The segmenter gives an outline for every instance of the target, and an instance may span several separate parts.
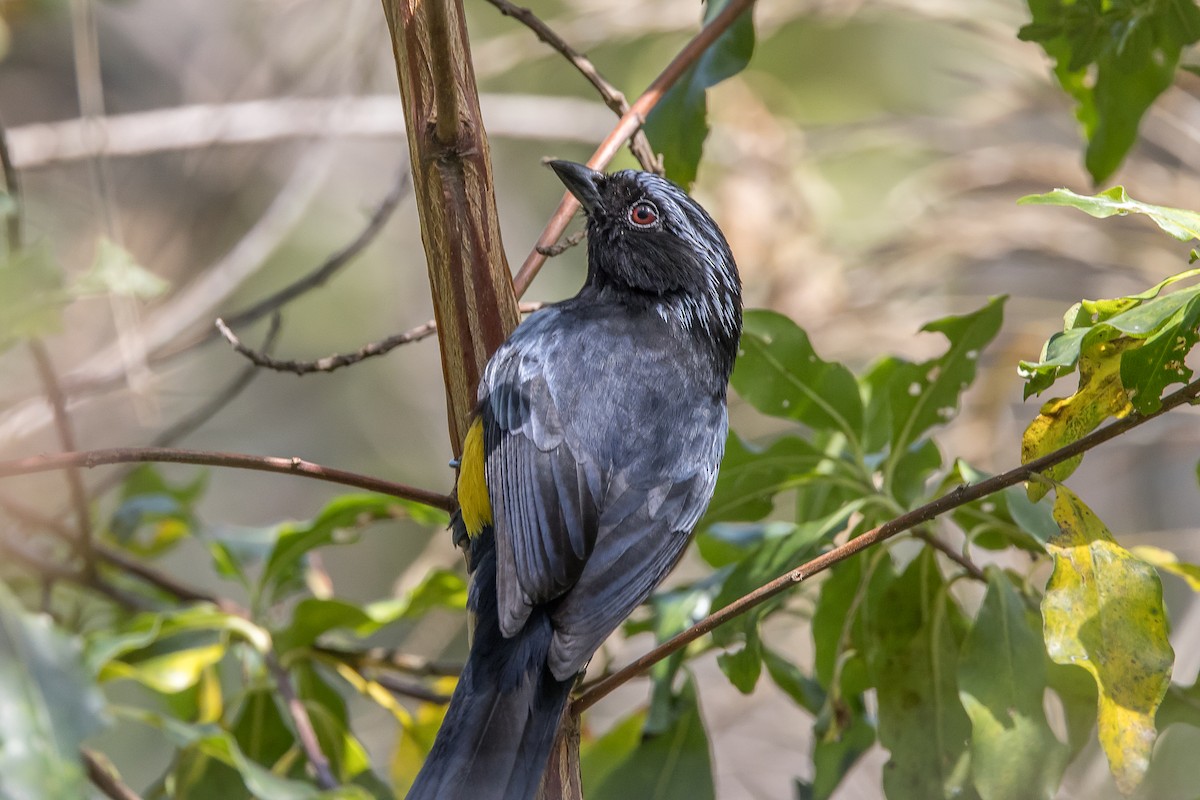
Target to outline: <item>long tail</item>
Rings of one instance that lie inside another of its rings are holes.
[[[546,664],[552,633],[549,617],[541,610],[535,610],[522,631],[511,638],[504,638],[499,631],[496,601],[494,535],[489,526],[471,543],[473,578],[468,606],[475,615],[475,630],[471,652],[432,749],[407,796],[409,800],[532,800],[537,792],[573,682],[555,680]]]

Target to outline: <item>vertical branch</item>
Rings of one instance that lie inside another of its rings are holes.
[[[451,445],[456,458],[475,402],[476,388],[488,357],[516,326],[519,316],[510,272],[503,252],[494,196],[488,143],[484,132],[461,0],[382,0],[391,36],[405,115],[416,196],[438,330],[448,410]]]

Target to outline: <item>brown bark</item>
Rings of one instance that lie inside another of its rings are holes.
[[[457,458],[475,402],[477,384],[487,359],[517,325],[520,317],[502,244],[494,196],[488,143],[483,127],[461,0],[383,0],[395,57],[406,122],[414,184],[438,330],[447,401],[451,447]]]

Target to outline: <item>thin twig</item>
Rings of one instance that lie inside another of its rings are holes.
[[[15,256],[23,247],[23,214],[21,206],[21,187],[9,146],[8,130],[0,123],[0,166],[3,172],[5,187],[13,206],[6,215],[7,249],[10,257]]]
[[[586,230],[581,230],[564,238],[561,242],[553,245],[544,247],[539,245],[538,252],[547,257],[555,257],[576,246],[586,237]]]
[[[926,531],[914,531],[914,536],[940,552],[961,567],[974,579],[986,583],[987,579],[986,573],[968,557],[953,548],[934,535]]]
[[[446,495],[357,473],[323,466],[295,457],[274,457],[235,453],[146,447],[115,448],[37,456],[23,459],[0,461],[0,478],[65,469],[74,466],[89,468],[110,464],[144,462],[193,464],[299,475],[337,484],[355,487],[421,503],[436,508],[449,511],[456,507],[455,500]]]
[[[334,354],[314,361],[288,360],[274,359],[264,352],[256,351],[244,345],[223,319],[216,319],[215,326],[235,351],[248,359],[257,367],[302,375],[319,372],[328,373],[345,366],[349,366],[369,358],[382,355],[399,346],[421,340],[435,333],[437,329],[436,322],[432,320],[381,341],[370,343],[351,353]],[[527,314],[538,310],[545,305],[540,302],[519,303],[520,312]]]
[[[731,0],[677,55],[634,103],[593,154],[587,165],[595,169],[604,169],[625,141],[643,126],[646,116],[665,94],[735,20],[754,4],[755,0]],[[568,191],[540,235],[534,247],[514,278],[514,289],[518,297],[522,296],[546,260],[539,248],[552,247],[561,236],[578,206],[578,201]]]
[[[274,652],[268,652],[265,658],[266,663],[275,680],[276,686],[293,721],[298,738],[309,762],[314,768],[319,786],[323,789],[333,789],[339,786],[331,771],[329,760],[322,751],[307,710],[297,694],[287,671],[280,663]]]
[[[353,365],[369,358],[382,355],[397,347],[426,338],[436,332],[436,325],[432,320],[417,327],[377,342],[370,343],[353,352],[330,355],[313,361],[288,360],[276,359],[244,345],[222,318],[215,321],[215,327],[237,353],[245,357],[257,367],[301,375],[332,372],[342,367]]]
[[[601,75],[593,63],[583,54],[576,50],[528,8],[520,7],[506,0],[487,0],[504,15],[514,18],[530,29],[538,38],[561,54],[595,88],[609,108],[619,116],[627,114],[629,107],[626,96]],[[643,131],[639,130],[633,136],[630,143],[630,150],[644,169],[662,175],[663,171],[662,163],[657,157]]]
[[[141,597],[127,592],[109,583],[96,573],[89,574],[74,570],[49,560],[6,537],[0,535],[0,551],[12,561],[20,564],[47,580],[70,582],[92,590],[106,597],[121,606],[138,611],[156,610],[156,606]]]
[[[379,203],[362,229],[349,243],[330,255],[315,269],[298,280],[247,308],[229,315],[230,324],[240,326],[254,322],[313,289],[323,286],[330,278],[359,254],[375,239],[400,203],[411,192],[411,173],[407,166],[402,168],[388,193]]]
[[[1083,453],[1179,406],[1194,401],[1200,394],[1200,379],[1165,397],[1158,411],[1145,415],[1133,414],[1092,432],[1070,444],[1032,461],[973,485],[963,485],[929,503],[899,516],[789,571],[738,599],[624,667],[583,694],[572,705],[572,713],[581,713],[618,687],[717,627],[741,615],[797,584],[874,545],[968,503],[1022,482],[1053,466]]]
[[[418,677],[456,677],[460,675],[463,667],[462,663],[450,663],[436,662],[420,657],[385,648],[372,648],[362,651],[346,650],[334,647],[316,646],[314,650],[339,660],[355,668],[367,668],[377,670],[387,669],[401,672]]]
[[[33,338],[26,343],[37,370],[46,397],[52,411],[54,424],[62,451],[71,452],[78,450],[71,421],[66,408],[66,400],[48,352],[40,339]],[[65,474],[78,529],[76,545],[84,561],[85,571],[94,570],[93,535],[88,498],[80,470],[76,466],[65,469]]]
[[[152,446],[161,447],[170,446],[195,431],[228,405],[234,399],[254,380],[259,371],[250,366],[244,369],[232,380],[205,403],[167,429],[158,434],[151,442]],[[269,354],[276,343],[281,327],[281,315],[275,311],[261,348],[263,353]]]
[[[406,680],[387,674],[379,674],[372,677],[375,682],[394,694],[415,699],[420,701],[442,705],[449,703],[451,695],[436,691],[420,683]]]
[[[95,787],[111,800],[142,800],[141,796],[121,781],[120,777],[108,762],[106,757],[87,748],[81,748],[80,752],[88,778]]]

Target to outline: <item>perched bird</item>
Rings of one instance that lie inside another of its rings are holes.
[[[543,309],[521,324],[489,361],[478,391],[478,411],[465,439],[458,483],[459,512],[452,525],[467,550],[471,582],[467,607],[476,621],[470,654],[433,747],[408,796],[412,800],[523,800],[535,797],[573,683],[599,646],[677,563],[712,495],[727,432],[726,393],[742,327],[740,280],[728,243],[710,216],[678,186],[653,174],[629,170],[606,175],[574,162],[552,161],[550,165],[587,213],[588,268],[586,281],[577,296]]]

